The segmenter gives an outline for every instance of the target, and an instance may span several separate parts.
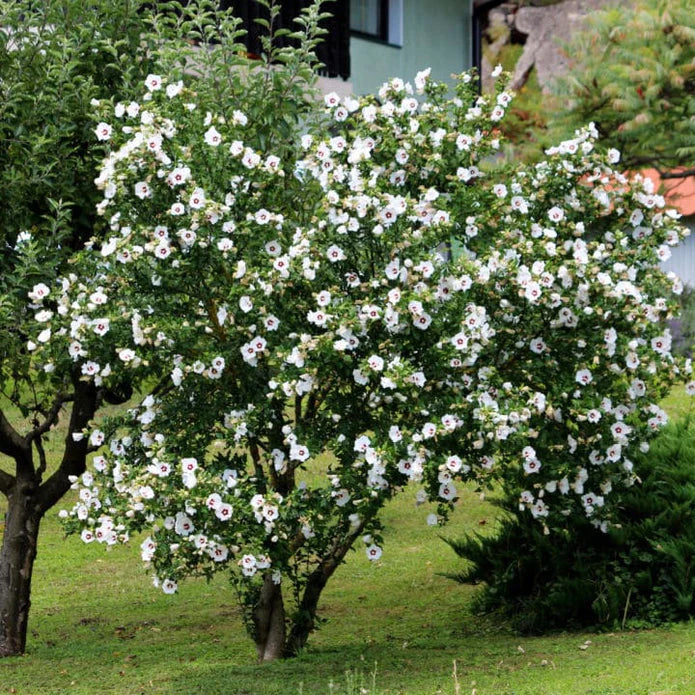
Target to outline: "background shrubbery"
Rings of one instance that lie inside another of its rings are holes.
[[[509,494],[499,503],[508,513],[495,534],[487,537],[477,534],[448,542],[458,555],[472,564],[453,578],[462,583],[486,582],[477,599],[477,607],[481,612],[500,611],[522,632],[537,632],[568,627],[605,626],[610,628],[628,625],[649,626],[687,618],[695,612],[695,421],[689,417],[682,422],[669,425],[652,444],[650,450],[635,460],[635,469],[642,482],[622,494],[616,525],[606,535],[598,531],[586,520],[572,519],[566,528],[544,536],[541,526],[516,508],[516,500]]]
[[[680,298],[681,311],[678,318],[671,322],[671,329],[673,336],[673,349],[676,354],[692,357],[695,344],[695,288],[686,286]]]

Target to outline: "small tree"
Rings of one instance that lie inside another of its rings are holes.
[[[577,36],[568,51],[573,59],[569,74],[559,82],[558,91],[568,98],[564,119],[575,127],[593,120],[604,142],[621,150],[625,167],[634,170],[655,167],[664,178],[694,175],[695,171],[695,24],[690,0],[642,0],[634,3],[623,3],[592,15],[588,30]]]
[[[41,518],[70,488],[68,477],[84,471],[87,443],[74,441],[70,433],[82,430],[105,400],[122,400],[128,390],[117,384],[109,393],[93,381],[85,382],[75,364],[63,371],[36,373],[25,344],[35,324],[34,312],[25,304],[39,301],[42,294],[66,268],[75,249],[97,232],[95,206],[97,199],[93,170],[99,155],[93,141],[92,99],[107,94],[126,94],[131,77],[140,82],[147,73],[151,44],[146,33],[148,15],[140,1],[110,4],[98,1],[37,3],[18,0],[0,2],[0,246],[0,464],[0,490],[8,501],[0,553],[0,657],[22,653],[25,646],[32,573]],[[66,407],[71,407],[68,434],[57,469],[49,465],[44,449],[44,441]]]
[[[50,340],[52,314],[66,314],[69,308],[54,301],[62,278],[69,278],[77,248],[106,229],[97,212],[97,202],[103,197],[94,184],[96,164],[104,154],[105,133],[94,118],[94,102],[106,98],[120,100],[130,117],[147,121],[137,102],[145,77],[153,72],[153,59],[181,73],[186,69],[199,90],[223,106],[232,71],[247,75],[260,64],[248,60],[240,43],[239,21],[205,0],[181,5],[160,3],[157,11],[139,0],[106,4],[100,0],[39,3],[15,0],[0,2],[0,200],[0,389],[0,490],[8,500],[0,554],[0,656],[19,654],[25,649],[32,571],[41,519],[57,503],[85,468],[86,455],[95,445],[78,436],[106,403],[124,402],[131,395],[137,373],[113,370],[105,361],[95,373],[81,359],[84,351],[73,343],[74,352],[37,370],[31,351]],[[271,60],[288,63],[287,69],[268,69],[248,89],[248,104],[265,105],[251,110],[255,138],[280,137],[288,122],[310,107],[305,92],[292,91],[293,80],[304,83],[311,74],[313,37],[320,14],[314,6],[312,19],[304,20],[303,47],[295,51],[267,48]],[[71,407],[64,444],[56,467],[46,458],[44,444],[66,409]],[[92,293],[95,311],[100,304],[99,293]],[[97,324],[88,327],[96,337],[102,329]],[[277,15],[277,7],[268,7],[271,20]]]
[[[254,137],[243,75],[223,112],[206,109],[205,97],[174,78],[151,77],[140,106],[148,118],[133,119],[122,105],[107,106],[101,131],[113,146],[97,180],[105,195],[99,206],[113,234],[85,255],[79,275],[65,278],[54,301],[67,309],[52,316],[52,339],[34,343],[35,368],[67,361],[78,364],[87,377],[109,363],[113,378],[143,370],[167,377],[125,417],[85,434],[92,445],[109,444],[95,459],[95,469],[74,482],[81,496],[65,523],[86,541],[125,542],[133,530],[149,530],[140,547],[162,590],[173,594],[181,577],[229,570],[262,661],[298,652],[315,626],[318,600],[326,583],[360,535],[371,561],[381,557],[379,512],[387,500],[410,481],[423,485],[419,498],[439,501],[438,523],[457,499],[456,479],[475,481],[480,487],[500,478],[548,531],[578,513],[603,530],[611,523],[610,491],[634,481],[629,454],[667,419],[655,403],[679,374],[661,320],[669,315],[680,282],[653,267],[681,235],[662,198],[638,177],[632,185],[593,149],[595,132],[587,130],[548,152],[548,161],[497,177],[481,170],[486,157],[499,146],[495,128],[512,96],[501,87],[493,98],[476,97],[469,76],[462,76],[454,99],[423,70],[412,87],[396,79],[363,101],[326,96],[327,123],[303,138],[291,133],[279,158],[272,143]],[[448,252],[453,237],[460,252]]]

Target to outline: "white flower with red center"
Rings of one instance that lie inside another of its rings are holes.
[[[43,283],[39,283],[34,285],[32,289],[28,294],[28,296],[32,301],[37,302],[41,302],[44,298],[48,296],[50,292],[49,288]]]
[[[391,226],[398,218],[398,211],[394,207],[388,206],[380,211],[379,216],[380,221],[387,227]]]
[[[366,548],[366,552],[367,558],[371,561],[375,561],[379,560],[382,555],[382,549],[375,544],[371,544]]]
[[[585,368],[577,371],[575,377],[575,381],[579,384],[583,386],[590,384],[593,380],[593,376],[590,370]]]
[[[302,462],[307,460],[309,458],[310,454],[308,447],[299,444],[295,442],[291,444],[289,456],[290,460],[298,461]]]
[[[162,79],[160,75],[153,74],[149,74],[145,80],[145,85],[147,89],[151,92],[159,90],[162,88]]]
[[[620,421],[615,423],[611,426],[611,430],[613,435],[615,439],[621,441],[627,439],[628,435],[632,433],[632,428],[623,422]]]
[[[462,466],[462,462],[460,458],[456,455],[450,455],[446,460],[445,464],[447,469],[453,473],[459,472]]]
[[[450,339],[451,344],[458,350],[463,350],[468,347],[469,339],[467,335],[463,332],[459,332]]]
[[[221,502],[214,508],[216,517],[222,521],[228,521],[232,518],[233,512],[233,508],[231,504]]]
[[[662,355],[669,355],[671,348],[671,337],[668,333],[663,335],[652,338],[651,342],[651,346],[654,351]]]
[[[204,135],[204,139],[207,144],[212,147],[217,147],[221,144],[222,140],[222,136],[213,125],[206,131]]]
[[[425,312],[413,318],[413,325],[417,328],[421,330],[425,330],[431,325],[432,321],[432,317]]]
[[[156,134],[149,137],[146,142],[146,146],[148,151],[156,153],[160,152],[162,148],[162,137],[160,134]]]
[[[89,299],[91,303],[97,306],[104,305],[107,301],[107,296],[102,290],[98,290],[90,294]]]
[[[96,127],[95,131],[97,139],[100,141],[106,141],[111,138],[112,130],[112,126],[104,122],[100,122]]]
[[[311,323],[319,327],[325,327],[328,320],[333,317],[321,310],[316,311],[309,311],[307,314],[307,320]]]
[[[206,198],[204,190],[201,188],[195,188],[191,194],[189,200],[189,204],[192,209],[201,209],[205,206],[206,202]]]
[[[256,223],[260,225],[264,225],[268,224],[271,220],[271,214],[265,209],[261,208],[254,214],[253,218],[255,219]]]
[[[185,212],[185,207],[181,202],[176,202],[172,204],[170,210],[170,214],[174,216],[182,216]]]
[[[495,122],[500,120],[505,116],[505,111],[502,106],[498,104],[493,109],[489,116],[491,121]]]
[[[177,232],[177,236],[179,239],[181,244],[184,249],[190,248],[195,242],[197,238],[197,236],[195,232],[189,229],[182,229]]]
[[[541,354],[546,351],[547,347],[546,343],[542,338],[538,337],[533,339],[529,344],[530,350],[536,354]]]
[[[370,368],[375,371],[382,371],[384,366],[384,359],[377,355],[372,355],[367,362]]]
[[[600,411],[597,409],[592,409],[587,412],[586,417],[589,422],[594,424],[600,421],[602,416]]]
[[[457,488],[450,482],[446,482],[441,484],[438,492],[438,496],[443,499],[447,501],[451,501],[455,498],[457,494]]]
[[[541,463],[536,457],[524,460],[523,467],[525,473],[529,474],[538,473],[541,467]]]
[[[554,206],[548,210],[548,218],[553,222],[557,223],[563,220],[565,216],[564,212],[560,207]]]
[[[108,318],[102,318],[100,319],[96,319],[92,321],[92,329],[95,334],[102,336],[106,334],[109,330],[110,326],[110,322]]]
[[[340,105],[340,99],[339,95],[335,92],[330,93],[325,95],[324,100],[325,105],[329,108],[334,108]]]
[[[154,249],[154,253],[155,257],[161,260],[164,260],[170,256],[172,251],[171,247],[167,244],[160,244]]]
[[[242,157],[242,163],[245,167],[249,169],[253,169],[257,167],[260,163],[261,159],[259,155],[255,152],[249,148],[245,148],[244,153]]]
[[[527,201],[522,197],[517,195],[512,197],[510,203],[512,209],[523,214],[527,214],[529,209]]]
[[[330,492],[335,502],[338,507],[344,507],[349,502],[351,497],[348,491],[344,488],[339,490]]]
[[[329,261],[333,263],[341,261],[346,259],[346,255],[342,249],[336,245],[331,245],[326,251],[326,255]]]
[[[542,294],[542,290],[541,285],[535,281],[531,281],[526,284],[524,292],[524,296],[532,303],[538,302]]]

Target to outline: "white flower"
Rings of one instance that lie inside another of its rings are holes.
[[[547,346],[542,338],[538,337],[540,338],[535,338],[530,342],[529,346],[531,351],[537,354],[542,354],[547,348]]]
[[[446,482],[441,484],[438,493],[439,497],[443,499],[448,501],[452,500],[456,497],[457,491],[455,486],[450,482]]]
[[[577,371],[575,378],[577,383],[583,386],[587,385],[593,381],[593,377],[591,371],[587,369],[582,369]]]
[[[560,207],[554,206],[547,213],[550,220],[554,222],[559,222],[563,220],[565,216],[564,212]]]
[[[205,132],[204,137],[205,142],[212,147],[216,147],[220,145],[222,141],[222,136],[213,125]]]
[[[245,126],[247,124],[248,120],[247,116],[239,110],[234,110],[232,116],[232,122],[237,125]]]
[[[183,89],[183,83],[180,79],[178,82],[174,83],[168,84],[166,88],[166,93],[167,97],[171,99],[180,94]]]
[[[118,355],[120,360],[126,363],[133,361],[135,357],[135,352],[129,348],[126,348],[118,350]]]
[[[326,255],[329,260],[334,263],[340,261],[345,260],[346,256],[344,252],[341,248],[336,245],[331,245],[326,251]]]
[[[110,139],[112,132],[112,126],[104,122],[100,122],[96,127],[95,132],[96,136],[99,141],[105,141]]]
[[[232,518],[233,510],[233,506],[227,503],[221,502],[214,507],[215,511],[215,514],[217,518],[223,521],[227,521]]]
[[[382,549],[375,544],[371,544],[366,548],[366,552],[367,558],[371,561],[375,561],[379,560],[382,555]]]
[[[151,92],[159,90],[162,88],[162,80],[161,76],[154,74],[149,74],[145,81],[145,85],[147,89]]]
[[[205,191],[201,188],[196,188],[191,194],[189,201],[189,204],[192,209],[200,209],[204,207],[206,202]]]
[[[296,443],[292,443],[289,456],[290,460],[294,460],[302,462],[309,458],[310,454],[308,447]]]
[[[375,371],[379,371],[383,370],[384,364],[384,359],[377,355],[373,355],[368,359],[368,363],[371,369]]]
[[[177,590],[177,583],[170,579],[164,579],[161,584],[162,591],[166,594],[174,594]]]

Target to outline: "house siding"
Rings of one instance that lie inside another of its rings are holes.
[[[678,275],[684,283],[695,288],[695,215],[682,220],[683,224],[691,230],[691,234],[676,247],[672,249],[672,257],[668,260],[660,265],[666,271],[672,271]]]
[[[468,69],[472,61],[471,32],[472,11],[471,0],[430,0],[426,3],[419,0],[403,0],[403,45],[399,47],[353,36],[350,40],[351,78],[353,89],[356,94],[364,94],[376,92],[383,82],[392,77],[400,77],[411,82],[417,71],[431,66],[433,78],[440,81],[450,81],[450,75]]]

